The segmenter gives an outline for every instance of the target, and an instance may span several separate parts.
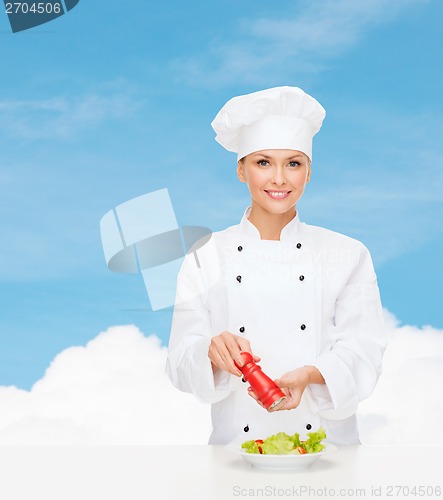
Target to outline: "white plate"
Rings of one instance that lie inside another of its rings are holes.
[[[309,467],[324,454],[337,450],[337,447],[331,443],[323,442],[325,447],[321,452],[298,455],[293,455],[289,454],[285,455],[255,454],[247,453],[238,442],[234,442],[225,446],[225,449],[230,452],[240,455],[243,459],[254,467],[259,469],[272,470],[288,470],[292,471],[305,469]]]

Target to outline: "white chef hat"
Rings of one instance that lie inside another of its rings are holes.
[[[229,151],[236,152],[238,159],[257,151],[268,149],[289,149],[303,151],[312,161],[312,138],[319,131],[326,113],[318,101],[297,87],[281,86],[235,97],[231,99],[222,107],[211,124],[216,133],[216,141]]]

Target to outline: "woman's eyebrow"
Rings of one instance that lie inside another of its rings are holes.
[[[296,158],[303,158],[303,156],[301,153],[297,153],[285,159],[286,161],[289,160]],[[269,159],[273,159],[274,157],[266,155],[261,153],[258,153],[253,156]]]
[[[257,157],[263,157],[267,159],[271,159],[273,157],[260,153],[255,153],[254,156]]]

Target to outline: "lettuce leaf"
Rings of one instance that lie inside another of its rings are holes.
[[[294,448],[300,446],[301,446],[300,436],[299,433],[295,433],[294,435],[290,436],[291,441],[293,442]]]
[[[290,452],[294,449],[294,444],[290,436],[283,432],[271,436],[264,440],[263,444],[261,446],[264,454],[286,454]]]
[[[326,447],[320,442],[327,437],[324,429],[321,426],[317,432],[312,432],[308,433],[308,439],[300,445],[309,453],[315,453],[319,452]]]
[[[245,442],[240,446],[247,452],[250,453],[255,453],[259,454],[259,451],[257,443],[253,440],[250,440]]]

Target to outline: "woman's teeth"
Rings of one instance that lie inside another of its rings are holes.
[[[275,198],[281,199],[286,197],[290,193],[287,191],[266,191],[270,197]]]

